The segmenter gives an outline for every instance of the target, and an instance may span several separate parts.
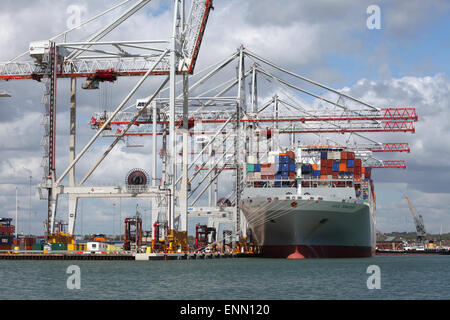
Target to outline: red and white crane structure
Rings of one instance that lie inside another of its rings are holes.
[[[127,0],[99,14],[85,22],[48,40],[30,42],[29,51],[8,62],[0,63],[0,81],[30,79],[45,83],[45,89],[43,101],[45,106],[44,117],[44,137],[41,144],[44,148],[44,156],[43,163],[45,175],[39,189],[48,191],[48,215],[47,232],[50,236],[54,231],[58,196],[62,194],[69,194],[69,233],[73,234],[75,225],[77,201],[78,197],[151,197],[173,195],[173,186],[163,189],[155,186],[149,187],[136,194],[120,187],[85,187],[75,182],[75,165],[85,154],[104,129],[100,129],[84,147],[80,153],[75,156],[76,98],[76,78],[86,78],[85,89],[97,89],[100,82],[106,81],[113,82],[119,77],[137,76],[142,77],[106,121],[106,127],[121,110],[149,76],[162,75],[164,80],[158,89],[147,99],[144,109],[149,105],[163,87],[168,83],[171,92],[169,100],[173,115],[174,111],[175,77],[179,75],[187,75],[193,73],[212,4],[212,0],[192,0],[190,13],[185,15],[185,0],[174,0],[173,30],[171,36],[165,40],[113,41],[101,41],[105,36],[109,34],[121,24],[147,5],[152,0],[139,0],[113,21],[82,42],[65,42],[67,34],[78,27],[89,23],[109,12],[133,1]],[[58,79],[71,78],[70,137],[70,164],[58,177],[55,168],[57,88]],[[173,117],[169,120],[169,131],[175,133],[175,122]],[[175,169],[175,160],[168,159],[172,163],[170,174],[174,181]],[[169,154],[175,154],[175,140],[172,139]],[[69,174],[69,186],[64,186],[61,182]],[[174,200],[172,196],[170,212],[173,208]],[[57,38],[63,38],[63,42],[57,42]],[[33,58],[24,61],[25,56]],[[115,142],[108,149],[114,148]]]
[[[409,144],[401,142],[381,143],[364,136],[369,133],[415,133],[414,123],[419,119],[415,109],[408,107],[397,108],[393,107],[377,108],[360,100],[286,70],[241,47],[234,53],[222,61],[203,71],[204,76],[199,73],[194,76],[202,77],[189,88],[189,115],[186,123],[186,114],[182,112],[185,101],[179,95],[175,100],[175,124],[179,126],[187,124],[191,142],[201,145],[199,149],[188,153],[180,152],[183,157],[188,155],[192,157],[187,169],[190,173],[187,177],[191,187],[186,199],[193,199],[189,204],[192,208],[209,188],[209,205],[218,203],[217,182],[221,172],[233,169],[235,183],[228,198],[235,207],[239,206],[239,189],[242,185],[241,172],[245,172],[245,156],[252,154],[264,156],[270,150],[276,150],[283,135],[290,135],[290,146],[295,145],[295,135],[302,136],[302,146],[309,148],[313,147],[324,148],[324,144],[310,143],[304,137],[311,135],[322,137],[326,134],[334,134],[338,137],[357,136],[365,141],[354,144],[333,141],[332,147],[362,153],[365,166],[371,168],[407,168],[404,160],[378,160],[371,153],[400,152],[410,152]],[[110,137],[139,137],[152,136],[155,145],[157,137],[162,137],[164,142],[169,134],[166,128],[168,121],[169,100],[163,97],[155,99],[153,108],[157,113],[142,113],[138,118],[131,108],[140,109],[139,100],[117,116],[103,136]],[[265,87],[266,91],[275,92],[265,103],[259,104],[262,98],[257,95],[262,91],[257,79],[268,80],[274,89]],[[99,113],[93,115],[89,125],[96,130],[103,127],[107,114]],[[305,82],[310,87],[319,88],[322,93],[306,88],[287,80],[277,73]],[[311,97],[313,101],[309,103],[298,102],[295,93]],[[238,76],[227,70],[227,66],[238,69]],[[252,61],[249,68],[245,69],[245,62],[249,57]],[[275,72],[267,72],[261,65],[272,68]],[[214,201],[211,200],[213,183],[215,192]],[[239,226],[239,207],[235,217]],[[317,103],[326,105],[322,108],[317,108]],[[125,133],[123,127],[128,127]]]

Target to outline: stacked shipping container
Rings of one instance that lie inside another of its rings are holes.
[[[294,180],[296,177],[296,170],[295,155],[291,150],[284,153],[278,153],[270,152],[267,163],[256,163],[256,157],[251,156],[247,157],[247,176],[249,179],[260,180]],[[294,185],[296,181],[275,181],[275,186],[277,187]]]
[[[11,225],[12,218],[0,218],[0,250],[11,250],[13,237],[15,231],[15,227]]]

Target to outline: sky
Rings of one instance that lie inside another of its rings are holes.
[[[414,134],[387,134],[375,136],[380,142],[409,142],[411,154],[383,154],[380,159],[405,159],[408,169],[377,169],[374,174],[377,203],[377,229],[383,232],[402,231],[416,231],[405,196],[409,196],[417,212],[422,214],[427,231],[433,233],[450,232],[450,162],[450,86],[448,58],[450,54],[450,3],[446,0],[424,1],[415,0],[389,1],[308,1],[286,0],[281,7],[268,0],[215,0],[198,58],[197,71],[231,54],[242,44],[249,50],[285,68],[379,107],[415,107],[419,117]],[[0,82],[0,92],[7,91],[13,97],[0,99],[0,205],[2,217],[15,217],[16,186],[19,193],[19,231],[41,234],[46,213],[46,201],[40,201],[35,187],[40,181],[43,172],[40,167],[42,130],[40,125],[43,107],[40,103],[43,91],[41,84],[30,80]],[[72,1],[40,0],[31,2],[6,0],[2,2],[0,37],[0,61],[7,61],[27,50],[30,41],[47,39],[65,30],[73,20],[74,6],[83,21],[120,1]],[[144,215],[144,228],[150,225],[148,200],[109,200],[81,200],[76,231],[86,233],[113,233],[119,230],[119,205],[123,216],[135,214],[136,208]],[[171,31],[173,0],[153,0],[108,37],[116,40],[169,39]],[[121,144],[94,174],[94,181],[105,184],[124,178],[128,170],[149,165],[150,144],[147,148],[126,148]],[[69,81],[61,80],[58,84],[57,169],[59,174],[67,164]],[[84,92],[80,88],[78,99],[78,149],[94,134],[86,122],[94,112],[100,111],[107,103],[101,93]],[[119,79],[118,86],[110,87],[110,102],[118,104],[137,79]],[[82,40],[111,19],[115,15],[109,15],[88,27],[77,30],[69,36],[69,40]],[[86,171],[102,149],[99,143],[77,169],[80,175]],[[373,13],[367,10],[372,4],[380,7],[380,29],[370,29],[368,25]],[[68,200],[61,198],[58,216],[64,218]]]

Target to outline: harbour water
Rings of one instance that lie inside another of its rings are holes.
[[[377,299],[418,299],[431,300],[450,299],[450,256],[378,256],[371,258],[347,259],[311,259],[299,260],[247,258],[169,261],[0,261],[0,300],[12,299],[77,300],[115,299],[126,300],[254,300],[282,300],[361,299],[366,300]],[[67,268],[72,265],[78,266],[80,271],[80,289],[68,289],[67,280],[72,275],[67,273]],[[368,289],[367,282],[372,273],[366,273],[370,265],[378,265],[380,273],[380,289]]]

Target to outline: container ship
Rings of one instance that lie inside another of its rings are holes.
[[[248,156],[245,171],[245,187],[241,197],[242,211],[252,232],[252,235],[260,246],[260,252],[263,257],[285,258],[329,258],[370,257],[375,255],[376,243],[375,221],[376,203],[373,182],[371,178],[371,168],[362,167],[362,160],[353,152],[340,148],[298,147],[284,152],[269,152],[265,163],[258,163],[256,156]]]

